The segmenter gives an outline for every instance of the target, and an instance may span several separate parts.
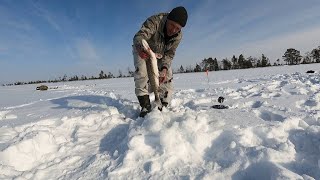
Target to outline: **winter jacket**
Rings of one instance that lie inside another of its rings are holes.
[[[148,18],[143,24],[141,28],[135,35],[133,39],[133,42],[134,46],[141,46],[141,40],[144,39],[147,41],[151,49],[156,53],[163,55],[162,59],[158,61],[159,69],[162,70],[163,68],[170,69],[171,69],[171,65],[176,49],[178,46],[180,42],[182,37],[182,33],[181,31],[177,34],[169,39],[165,38],[165,34],[164,33],[167,17],[169,13],[161,13],[156,15],[155,15]]]

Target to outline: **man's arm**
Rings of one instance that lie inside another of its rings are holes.
[[[164,57],[162,59],[162,67],[160,67],[161,72],[163,69],[167,69],[167,71],[170,67],[171,69],[171,64],[173,59],[175,55],[176,50],[181,40],[182,36],[182,34],[180,34],[175,40],[166,46],[166,49],[164,53]]]
[[[176,50],[181,40],[182,35],[180,34],[173,42],[166,46],[166,49],[164,53],[164,57],[162,59],[162,66],[160,68],[160,83],[167,81],[166,76],[167,76],[167,72],[171,67],[172,61],[175,55]]]
[[[139,47],[140,47],[142,46],[141,41],[142,43],[142,39],[144,39],[148,41],[152,36],[152,35],[156,33],[158,24],[156,22],[156,16],[151,16],[144,22],[141,28],[135,35],[133,39],[133,42],[134,46]]]

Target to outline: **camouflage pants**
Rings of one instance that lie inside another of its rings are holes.
[[[133,48],[133,54],[135,70],[134,74],[135,88],[135,92],[136,96],[140,96],[147,95],[151,92],[149,88],[150,86],[148,82],[147,68],[146,63],[144,59],[141,59],[136,50],[134,46]],[[172,77],[168,76],[169,73],[166,76],[167,81],[165,83],[161,83],[159,89],[160,93],[160,97],[164,103],[165,102],[170,103],[172,97],[173,89],[172,81]],[[170,69],[170,71],[168,69],[168,73],[169,72],[173,71]]]

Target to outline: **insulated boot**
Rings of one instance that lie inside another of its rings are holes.
[[[143,96],[138,96],[138,99],[141,107],[141,111],[139,116],[142,117],[144,117],[147,113],[151,112],[151,105],[149,97],[149,95],[145,95]]]
[[[165,107],[169,106],[168,105],[168,103],[166,102],[162,102],[162,106]]]
[[[164,98],[162,98],[160,99],[163,107],[167,107],[168,106],[168,102],[166,102],[162,99]]]

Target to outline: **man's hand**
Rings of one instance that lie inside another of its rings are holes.
[[[136,45],[136,49],[138,53],[138,55],[139,55],[141,59],[145,59],[149,58],[149,56],[142,47],[138,45],[137,47]]]
[[[160,70],[159,77],[159,81],[160,83],[164,83],[166,80],[167,69],[164,68],[161,72]]]

